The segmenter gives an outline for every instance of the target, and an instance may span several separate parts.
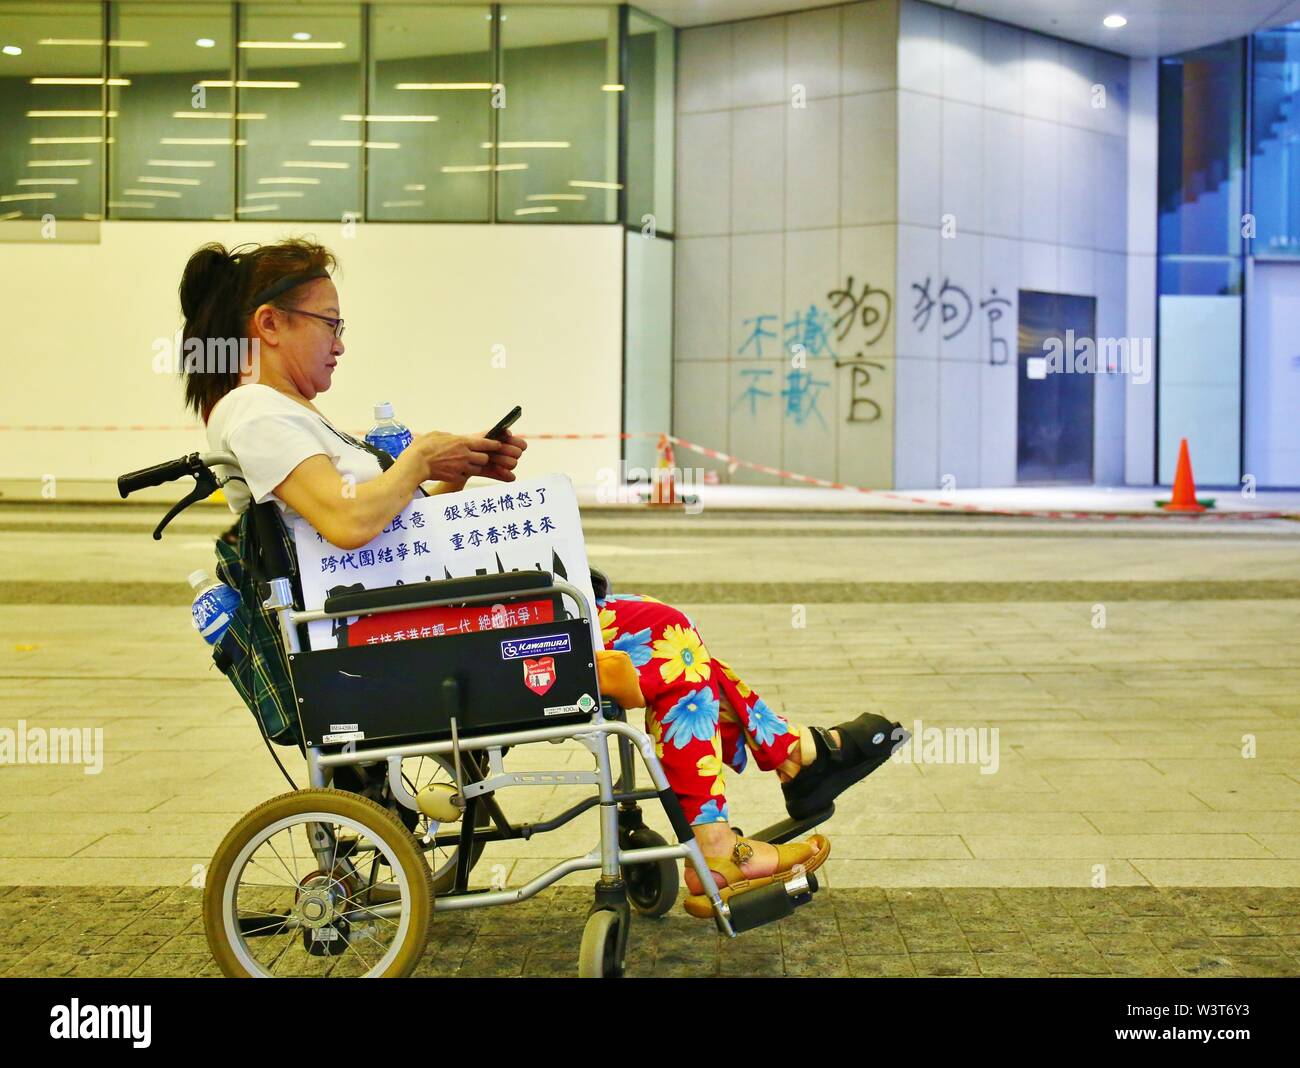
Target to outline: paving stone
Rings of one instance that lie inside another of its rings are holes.
[[[67,975],[78,978],[113,978],[129,976],[149,959],[150,954],[143,952],[131,953],[104,953],[82,958]]]
[[[147,957],[131,975],[135,978],[164,978],[191,977],[197,974],[207,962],[205,958],[189,954],[172,954],[160,952]]]
[[[1146,954],[1104,954],[1103,958],[1106,965],[1114,974],[1121,975],[1151,977],[1172,977],[1180,974],[1172,964],[1157,952]]]
[[[1223,956],[1242,976],[1261,977],[1293,977],[1300,976],[1300,966],[1293,957],[1279,956],[1272,957],[1262,956],[1246,956],[1234,953],[1228,953]]]
[[[947,977],[979,975],[979,968],[975,956],[968,952],[936,952],[932,953],[910,953],[917,976]]]
[[[1200,976],[1216,976],[1237,975],[1242,974],[1226,955],[1189,950],[1169,950],[1165,954],[1167,960],[1183,975]]]
[[[1089,935],[1096,934],[1114,934],[1137,933],[1146,930],[1142,923],[1142,918],[1132,917],[1124,913],[1115,913],[1111,912],[1077,917],[1077,922],[1080,930]]]
[[[976,954],[976,960],[980,975],[1007,977],[1045,976],[1049,974],[1034,954],[1022,952],[988,952]]]
[[[63,949],[53,950],[42,947],[28,954],[11,956],[7,965],[0,961],[0,976],[11,978],[38,978],[61,977],[72,975],[86,958],[75,951]]]
[[[1120,954],[1130,956],[1158,952],[1150,937],[1142,933],[1088,933],[1088,940],[1095,949],[1104,955]]]
[[[530,953],[521,972],[523,978],[571,978],[577,975],[577,959],[575,954],[561,955]]]
[[[993,915],[984,915],[964,914],[955,917],[962,930],[968,933],[975,932],[1000,933],[1021,932],[1020,920],[1010,915],[997,916]]]
[[[989,952],[1029,952],[1032,947],[1023,932],[1015,931],[965,931],[965,938],[970,950],[978,955]]]
[[[912,959],[906,955],[878,954],[865,954],[863,955],[849,955],[847,959],[851,976],[858,978],[893,977],[911,977],[917,974]]]
[[[1234,959],[1239,956],[1262,957],[1277,957],[1285,952],[1279,940],[1264,936],[1242,936],[1240,937],[1215,937],[1213,941],[1224,954]]]
[[[952,952],[958,953],[967,952],[971,949],[966,939],[960,931],[952,932],[951,931],[918,933],[903,931],[903,939],[910,954]]]
[[[781,977],[786,975],[785,962],[782,952],[765,949],[746,949],[738,945],[733,953],[724,949],[719,958],[719,974],[723,976],[736,977]]]
[[[1254,920],[1239,913],[1227,915],[1207,915],[1202,913],[1194,915],[1196,926],[1208,935],[1218,938],[1223,937],[1247,937],[1266,933]]]

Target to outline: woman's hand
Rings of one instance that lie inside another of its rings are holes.
[[[493,454],[488,463],[480,473],[484,477],[506,482],[514,481],[516,477],[514,470],[523,452],[527,447],[527,442],[523,438],[506,431],[502,438],[499,451]]]
[[[505,447],[502,443],[483,437],[462,436],[436,432],[417,435],[403,455],[412,451],[422,470],[421,480],[429,479],[451,483],[463,482],[470,477],[488,474]]]

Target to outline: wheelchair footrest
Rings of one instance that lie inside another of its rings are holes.
[[[797,820],[789,818],[780,821],[748,837],[754,840],[776,845],[787,843],[819,825],[830,820],[834,816],[835,808],[833,802],[826,809],[811,816]]]
[[[818,888],[818,883],[814,874],[810,873],[788,883],[776,882],[758,889],[732,895],[727,901],[733,933],[738,934],[790,916],[796,907],[808,903]]]

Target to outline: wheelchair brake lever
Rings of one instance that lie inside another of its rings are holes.
[[[460,756],[457,719],[454,715],[450,719],[450,724],[453,747],[452,751],[456,792],[453,802],[463,813],[467,807],[467,802],[464,795],[464,782]]]
[[[163,531],[166,527],[179,513],[193,504],[210,497],[218,488],[215,478],[206,468],[203,472],[195,473],[195,486],[191,491],[168,511],[154,530],[152,535],[154,540],[161,540]]]

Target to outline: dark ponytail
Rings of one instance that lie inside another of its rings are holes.
[[[195,339],[200,352],[213,341],[234,344],[247,337],[247,317],[263,302],[290,309],[293,289],[314,279],[324,277],[337,263],[332,253],[321,245],[298,238],[271,245],[247,245],[228,250],[218,242],[204,245],[192,254],[185,267],[179,287],[180,304],[185,319],[181,362],[186,405],[206,422],[214,405],[239,384],[240,370],[237,365],[209,366],[203,361],[187,362],[191,339]]]

